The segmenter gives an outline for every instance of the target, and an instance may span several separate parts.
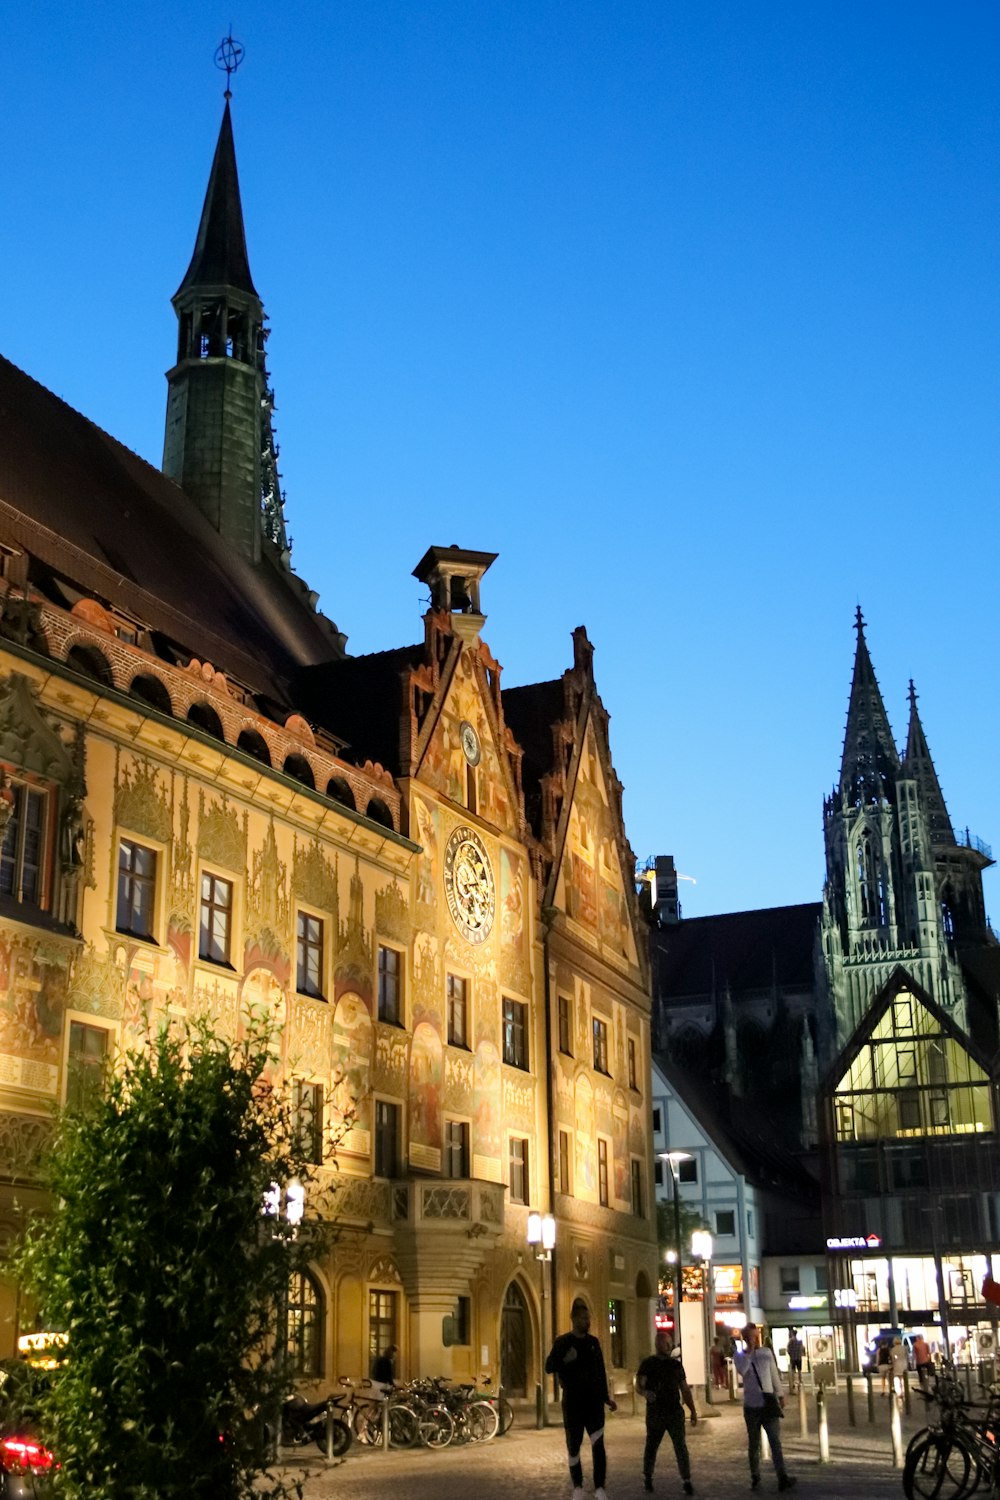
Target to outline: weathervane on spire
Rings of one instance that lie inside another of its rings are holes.
[[[230,32],[222,41],[215,54],[215,63],[218,68],[225,71],[227,76],[227,85],[224,96],[227,101],[231,99],[232,95],[229,85],[231,75],[235,73],[244,58],[245,50],[242,45],[232,37],[230,26]]]

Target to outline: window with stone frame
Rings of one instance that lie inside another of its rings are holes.
[[[296,950],[297,992],[310,997],[320,999],[324,997],[324,963],[325,925],[323,919],[305,910],[298,910],[296,925]]]
[[[510,1202],[525,1205],[529,1202],[529,1164],[528,1141],[524,1137],[510,1136],[509,1141],[509,1181],[508,1186]]]
[[[0,792],[0,818],[6,818],[0,853],[0,894],[21,905],[48,909],[48,852],[50,844],[53,794],[51,789],[7,776]]]
[[[594,1015],[592,1022],[593,1054],[593,1065],[595,1070],[609,1076],[608,1025],[606,1021]]]
[[[299,1148],[311,1164],[321,1165],[324,1159],[323,1120],[323,1087],[321,1083],[297,1079],[293,1083],[292,1101],[294,1129]]]
[[[558,1049],[563,1055],[573,1056],[572,1037],[572,1003],[569,997],[565,995],[559,995],[557,1002],[558,1026]]]
[[[66,1085],[66,1105],[69,1110],[82,1109],[104,1089],[110,1050],[110,1032],[106,1027],[96,1026],[72,1019],[69,1028]]]
[[[377,1003],[378,1019],[383,1022],[397,1026],[402,1025],[402,955],[399,950],[385,945],[378,945],[378,988]]]
[[[504,995],[503,1000],[503,1063],[524,1070],[528,1070],[528,1005]]]
[[[157,868],[157,852],[128,837],[119,839],[119,852],[115,930],[152,941],[154,936]]]
[[[324,1298],[317,1280],[307,1272],[293,1274],[289,1281],[287,1300],[287,1368],[290,1376],[300,1379],[318,1378],[323,1375]]]
[[[606,1207],[610,1205],[609,1148],[607,1139],[603,1137],[598,1137],[598,1185],[599,1201],[601,1205]]]
[[[232,939],[234,896],[234,886],[232,881],[206,870],[202,872],[201,884],[199,943],[199,959],[229,966]]]

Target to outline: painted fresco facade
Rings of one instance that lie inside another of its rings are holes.
[[[572,664],[559,680],[501,692],[501,670],[481,636],[480,587],[493,555],[432,547],[415,572],[432,594],[419,642],[370,657],[347,657],[344,638],[291,569],[273,471],[246,456],[274,454],[259,300],[248,271],[228,101],[193,259],[177,296],[178,359],[168,376],[166,478],[0,358],[0,439],[6,459],[0,509],[0,1232],[8,1242],[27,1213],[44,1211],[36,1167],[55,1109],[92,1085],[104,1062],[158,1021],[204,1016],[235,1037],[249,1007],[271,1017],[283,1075],[318,1144],[307,1213],[336,1220],[333,1252],[289,1290],[290,1355],[305,1387],[368,1373],[373,1353],[396,1341],[402,1374],[502,1375],[511,1393],[531,1394],[553,1329],[567,1326],[572,1297],[585,1295],[612,1365],[633,1365],[649,1348],[656,1265],[649,1130],[650,1016],[648,973],[617,781],[585,631],[575,631]],[[529,1210],[555,1213],[559,1224],[545,1329],[539,1270],[526,1238]],[[10,1354],[29,1319],[14,1285],[0,1281],[0,1356]],[[220,467],[219,431],[236,435]]]

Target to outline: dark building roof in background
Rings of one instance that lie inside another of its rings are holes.
[[[192,286],[227,286],[258,297],[250,272],[241,203],[230,107],[227,99],[211,170],[192,259],[175,297]]]
[[[336,656],[344,648],[335,626],[310,605],[307,587],[268,553],[257,567],[226,544],[181,488],[11,363],[0,356],[0,532],[78,589],[127,612],[155,632],[281,703],[288,703],[288,683],[300,666]]]
[[[524,753],[522,763],[522,782],[527,820],[537,835],[540,831],[541,803],[541,778],[553,768],[554,752],[552,726],[563,718],[565,713],[565,688],[562,678],[503,690],[501,696],[505,722]]]
[[[327,662],[307,668],[297,677],[296,694],[301,711],[327,727],[339,738],[347,743],[349,759],[360,757],[378,762],[395,777],[401,773],[399,740],[402,708],[402,674],[424,661],[425,648],[422,642],[376,653]]]
[[[656,988],[661,1000],[721,992],[727,985],[734,992],[767,989],[775,982],[779,987],[812,989],[815,981],[814,964],[815,939],[822,910],[819,902],[688,919],[652,930],[657,975]]]

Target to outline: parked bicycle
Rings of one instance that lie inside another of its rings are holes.
[[[1000,1496],[1000,1451],[997,1439],[1000,1428],[1000,1386],[990,1386],[986,1403],[970,1402],[953,1367],[944,1366],[930,1391],[918,1390],[916,1394],[938,1409],[936,1419],[914,1436],[908,1447],[904,1463],[903,1487],[908,1500],[964,1500],[981,1486],[984,1496]]]

